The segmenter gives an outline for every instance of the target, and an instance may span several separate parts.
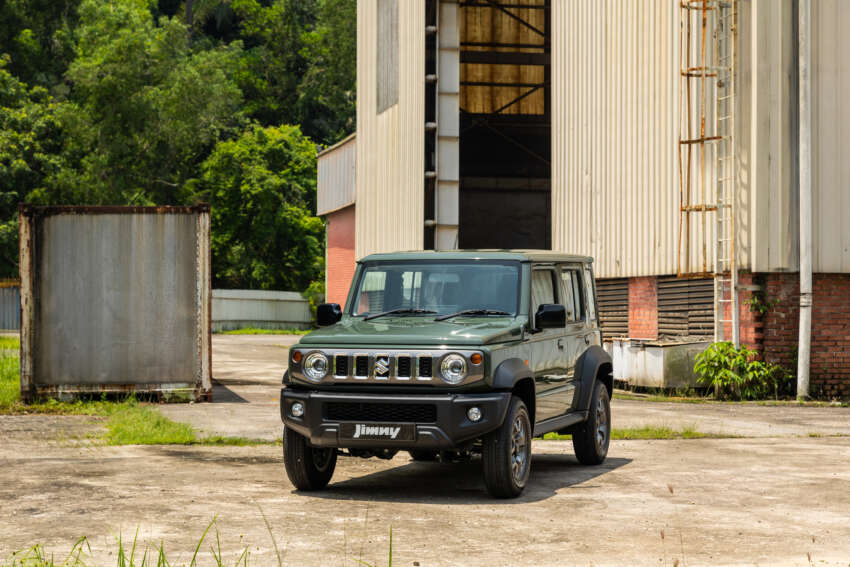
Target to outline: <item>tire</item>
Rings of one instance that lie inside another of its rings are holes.
[[[326,487],[333,475],[337,459],[336,448],[314,448],[309,445],[306,438],[289,428],[284,428],[283,443],[283,455],[286,472],[291,483],[299,490],[308,491],[319,490]]]
[[[482,452],[483,469],[485,484],[490,495],[496,498],[514,498],[521,494],[528,480],[531,466],[531,441],[533,432],[527,408],[521,399],[515,397],[511,400],[505,420],[500,428],[485,437],[483,441]]]
[[[410,450],[409,453],[411,457],[414,461],[430,462],[436,460],[438,456],[438,452],[429,450]]]
[[[591,401],[588,419],[573,433],[572,437],[575,454],[579,462],[584,465],[597,465],[602,463],[606,458],[610,442],[611,426],[610,400],[607,388],[601,381],[595,381]]]

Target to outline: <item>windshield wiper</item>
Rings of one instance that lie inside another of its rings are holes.
[[[378,313],[364,317],[364,321],[369,320],[380,317],[393,314],[431,314],[436,313],[436,311],[424,309],[406,308],[399,308]]]
[[[512,315],[509,313],[501,310],[483,309],[467,309],[458,312],[437,317],[433,320],[438,321],[443,321],[461,315]]]

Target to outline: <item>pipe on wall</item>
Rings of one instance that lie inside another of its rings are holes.
[[[811,13],[810,0],[799,0],[798,8],[799,74],[799,160],[800,212],[800,306],[797,387],[797,400],[807,399],[809,395],[809,384],[812,299],[812,198],[811,175],[811,77],[810,69],[811,57]]]

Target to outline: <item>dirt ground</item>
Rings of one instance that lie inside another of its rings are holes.
[[[286,565],[361,565],[355,560],[386,566],[391,528],[394,565],[675,565],[850,565],[850,408],[815,408],[615,401],[613,411],[615,426],[688,425],[703,431],[736,433],[744,438],[613,442],[606,463],[599,468],[578,465],[569,442],[535,441],[531,483],[518,501],[493,501],[484,493],[479,460],[459,464],[415,463],[402,453],[390,461],[340,458],[333,484],[324,493],[296,493],[283,474],[280,446],[218,447],[135,446],[101,447],[85,442],[85,435],[101,425],[95,418],[0,415],[0,556],[40,542],[59,557],[82,535],[88,536],[96,565],[115,565],[118,536],[164,545],[172,564],[188,563],[200,535],[214,517],[229,565],[247,548],[253,565],[277,565],[273,539]],[[290,336],[215,336],[214,343],[215,403],[164,406],[163,413],[211,432],[273,439],[280,436],[277,396]]]

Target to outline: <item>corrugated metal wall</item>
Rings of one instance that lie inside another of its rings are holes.
[[[401,250],[419,250],[423,248],[424,214],[424,63],[425,28],[423,3],[403,0],[398,5],[398,103],[378,114],[376,103],[376,64],[379,45],[388,48],[377,28],[377,0],[359,0],[358,5],[358,20],[356,185],[358,189],[356,213],[356,254],[358,258],[373,252]]]
[[[356,194],[355,190],[356,160],[356,139],[354,133],[340,142],[318,154],[317,177],[317,215],[324,215],[347,206],[355,202]]]
[[[675,273],[678,226],[678,29],[678,2],[628,2],[609,0],[589,2],[553,2],[552,95],[552,246],[557,250],[594,256],[596,276],[605,278]]]
[[[814,208],[813,231],[815,253],[813,265],[816,272],[850,272],[850,161],[846,152],[850,141],[850,41],[850,2],[843,0],[818,0],[812,3],[812,60],[813,144],[813,168]]]

